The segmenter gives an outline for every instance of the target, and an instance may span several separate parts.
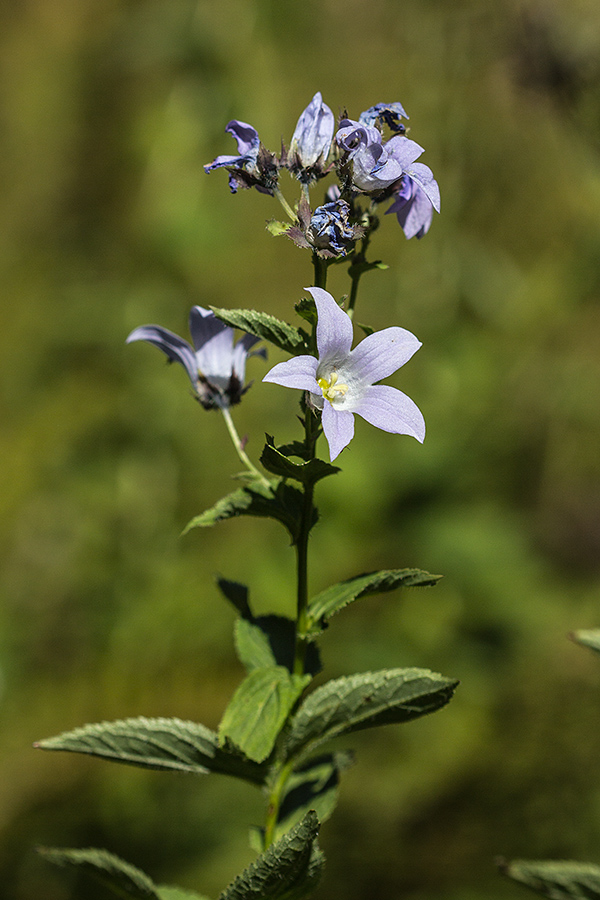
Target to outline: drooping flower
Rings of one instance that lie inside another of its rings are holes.
[[[324,165],[329,154],[333,137],[335,123],[333,114],[330,108],[323,102],[321,93],[317,92],[309,104],[299,117],[291,142],[288,154],[288,169],[302,181],[309,183],[323,174]]]
[[[232,193],[236,193],[239,187],[245,188],[256,187],[260,192],[272,194],[278,178],[278,169],[275,156],[264,148],[261,144],[258,132],[249,124],[236,120],[231,120],[224,130],[234,136],[238,146],[238,155],[220,155],[211,163],[204,166],[206,174],[217,168],[226,167],[229,173],[229,186]]]
[[[392,327],[370,334],[351,350],[353,333],[351,319],[338,305],[332,295],[319,287],[307,288],[315,301],[318,317],[316,333],[318,356],[302,355],[276,365],[262,380],[284,386],[309,391],[313,406],[322,411],[322,423],[332,462],[350,442],[354,433],[354,415],[358,414],[376,427],[388,432],[411,435],[422,443],[425,435],[425,424],[421,412],[411,399],[393,387],[375,383],[392,374],[409,360],[421,345],[415,336],[404,328]]]
[[[433,208],[440,212],[440,203],[439,188],[430,170],[425,165],[415,164],[421,169],[426,169],[432,177],[426,182],[427,192],[422,186],[424,179],[419,183],[411,176],[406,175],[401,179],[399,188],[394,194],[394,201],[385,214],[395,213],[407,239],[414,237],[421,238],[428,232],[433,218]]]
[[[250,385],[244,386],[246,360],[248,356],[259,355],[265,358],[267,352],[263,349],[249,352],[260,338],[246,334],[233,346],[234,330],[216,317],[213,312],[195,305],[190,312],[189,325],[193,346],[170,330],[154,325],[147,325],[136,328],[126,339],[126,343],[145,341],[157,346],[172,361],[180,363],[186,370],[197,398],[205,409],[222,408],[239,403],[243,395]]]

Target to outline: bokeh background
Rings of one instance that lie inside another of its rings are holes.
[[[249,584],[257,610],[291,611],[293,556],[283,531],[271,522],[241,520],[179,538],[185,522],[231,489],[230,474],[239,467],[220,418],[191,402],[185,373],[145,345],[124,346],[124,337],[137,325],[154,321],[185,335],[190,305],[255,306],[288,319],[312,273],[308,254],[263,229],[278,203],[254,191],[230,195],[223,171],[206,176],[201,165],[235,148],[224,127],[231,117],[254,123],[265,144],[276,151],[317,89],[336,113],[346,106],[353,116],[377,102],[401,100],[411,115],[411,130],[441,184],[443,209],[425,240],[407,242],[393,217],[384,220],[372,247],[390,268],[363,277],[358,318],[377,328],[399,323],[417,333],[424,347],[392,382],[414,397],[426,416],[429,434],[423,447],[358,423],[356,439],[342,457],[343,471],[320,490],[323,519],[313,538],[312,588],[380,567],[415,565],[446,576],[436,588],[366,599],[338,616],[322,642],[327,676],[398,665],[425,666],[462,680],[451,706],[420,722],[356,736],[357,764],[345,776],[339,810],[321,833],[329,867],[318,896],[354,900],[402,897],[412,900],[508,900],[520,891],[495,873],[496,855],[600,860],[600,660],[567,640],[569,630],[600,625],[600,9],[596,0],[319,0],[7,0],[0,6],[0,258],[3,304],[0,337],[2,399],[0,677],[0,897],[21,900],[107,897],[105,890],[37,859],[35,845],[106,846],[164,883],[179,883],[214,897],[252,858],[246,828],[264,817],[261,794],[233,781],[156,773],[31,749],[32,742],[87,722],[142,714],[188,717],[215,727],[241,673],[232,648],[233,613],[213,586],[216,572]],[[265,430],[284,442],[298,435],[294,394],[260,383],[265,364],[254,359],[248,373],[257,380],[235,417],[256,458]],[[337,296],[348,289],[341,266],[330,275]]]

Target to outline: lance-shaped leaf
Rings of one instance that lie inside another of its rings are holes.
[[[86,871],[122,898],[133,898],[133,900],[207,900],[196,893],[182,890],[176,887],[158,886],[143,872],[115,855],[104,850],[93,848],[79,850],[56,848],[39,848],[40,854],[49,861],[61,866],[75,867]]]
[[[286,833],[311,810],[315,811],[321,823],[329,819],[338,801],[340,773],[354,763],[353,753],[342,751],[323,755],[309,760],[295,770],[287,781],[279,812],[275,833],[276,839]]]
[[[230,309],[211,307],[212,311],[219,319],[232,327],[236,327],[248,333],[268,341],[288,353],[294,355],[308,352],[308,335],[304,331],[293,326],[266,313],[254,310]]]
[[[294,621],[285,617],[273,615],[255,617],[241,618],[236,621],[234,633],[237,656],[249,672],[258,668],[270,666],[283,666],[293,672],[295,653],[296,629]],[[305,663],[305,671],[314,676],[321,670],[319,651],[315,643],[309,643],[306,648]]]
[[[449,701],[458,682],[423,669],[407,668],[357,674],[328,682],[317,689],[307,697],[293,717],[285,748],[289,758],[337,736],[375,726],[406,722],[437,710]]]
[[[149,768],[180,771],[198,774],[218,773],[232,776],[257,784],[263,784],[266,769],[232,749],[220,746],[218,736],[211,730],[200,724],[167,718],[150,719],[141,717],[84,726],[58,736],[40,741],[34,746],[46,750],[60,750],[88,754],[109,760]]]
[[[272,437],[267,435],[265,444],[260,461],[264,468],[271,473],[282,478],[291,478],[305,485],[313,485],[323,478],[341,471],[340,468],[317,458],[307,461],[295,462],[283,453],[280,448],[276,448]]]
[[[592,629],[588,630],[579,630],[572,633],[571,637],[574,641],[595,651],[600,653],[600,629]]]
[[[304,498],[303,491],[285,482],[281,482],[275,487],[269,488],[256,484],[250,485],[235,491],[219,501],[211,508],[190,521],[184,530],[183,534],[196,527],[207,527],[228,519],[244,515],[265,518],[272,518],[281,522],[289,532],[293,543],[297,542],[299,524],[301,520]],[[318,516],[317,509],[313,506],[311,514],[311,527],[316,523]]]
[[[327,619],[347,605],[357,599],[372,594],[386,592],[402,587],[429,586],[434,585],[442,577],[417,569],[392,569],[363,574],[333,585],[313,598],[309,604],[309,620],[311,629],[318,628],[321,621]]]
[[[510,862],[500,860],[498,864],[501,873],[552,900],[600,900],[600,866],[594,864],[571,861],[532,861],[518,860]]]
[[[219,739],[222,744],[227,738],[242,751],[244,755],[258,763],[264,761],[270,754],[277,738],[290,712],[303,690],[310,680],[310,675],[302,676],[292,675],[284,666],[269,666],[254,669],[241,684],[234,694],[224,714],[219,727]]]
[[[230,884],[220,896],[219,900],[298,900],[313,891],[320,877],[323,866],[323,856],[316,843],[319,827],[319,821],[315,811],[310,811],[294,828],[275,843]]]

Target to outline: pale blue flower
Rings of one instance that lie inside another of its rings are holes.
[[[414,237],[420,238],[428,232],[433,218],[433,208],[440,212],[440,200],[439,187],[428,167],[418,163],[413,165],[410,175],[403,176],[398,189],[394,194],[394,201],[385,214],[395,213],[407,239]],[[421,180],[416,180],[415,175]]]
[[[410,118],[402,106],[399,102],[389,103],[379,103],[360,114],[359,119],[360,123],[366,125],[376,125],[377,122],[385,123],[391,131],[402,134],[406,131],[404,125],[400,122],[400,118]]]
[[[356,188],[366,193],[379,192],[391,186],[405,174],[410,172],[410,168],[424,151],[420,145],[401,134],[396,135],[383,145],[381,132],[375,127],[348,120],[343,120],[336,135],[336,142],[346,153],[346,159],[351,165],[352,182]]]
[[[277,182],[277,165],[274,155],[261,146],[260,139],[257,131],[249,124],[236,120],[231,120],[224,130],[234,136],[238,146],[238,155],[220,155],[212,162],[204,166],[205,173],[209,173],[217,168],[226,167],[229,173],[229,186],[232,193],[236,193],[239,187],[245,188],[256,187],[260,192],[272,194]]]
[[[170,330],[154,325],[147,325],[136,328],[126,339],[126,343],[145,341],[157,346],[172,361],[178,362],[185,368],[197,399],[205,408],[226,407],[238,403],[249,386],[244,386],[246,360],[248,356],[257,355],[266,357],[265,349],[249,352],[259,338],[246,334],[234,345],[234,330],[216,317],[213,312],[195,305],[190,312],[189,325],[193,346]]]
[[[354,433],[354,415],[358,414],[376,427],[388,432],[411,435],[422,443],[425,435],[424,419],[416,404],[402,392],[390,386],[375,383],[389,376],[408,361],[421,345],[415,336],[404,328],[392,327],[370,334],[352,350],[353,329],[350,317],[340,308],[331,294],[320,288],[307,288],[315,301],[318,317],[316,333],[318,356],[301,355],[276,365],[262,380],[284,386],[309,391],[313,407],[322,410],[322,423],[332,462],[350,442]]]
[[[288,167],[302,180],[312,180],[321,172],[329,154],[335,126],[334,116],[330,108],[323,103],[321,93],[317,92],[309,104],[299,117],[291,142],[288,154]]]

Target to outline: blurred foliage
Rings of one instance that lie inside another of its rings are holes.
[[[401,100],[442,188],[442,213],[423,242],[406,242],[393,217],[383,220],[373,248],[391,268],[364,277],[357,318],[377,328],[396,322],[414,331],[425,346],[395,382],[420,404],[429,428],[424,447],[357,423],[357,438],[342,458],[343,471],[319,490],[323,516],[313,548],[312,589],[377,568],[417,566],[446,576],[434,589],[366,599],[336,617],[322,644],[327,676],[398,665],[427,666],[463,682],[450,707],[430,719],[356,738],[358,764],[343,777],[340,809],[322,831],[328,866],[320,897],[494,900],[517,895],[494,871],[494,856],[600,860],[600,735],[596,727],[600,690],[596,658],[565,639],[569,630],[599,626],[600,549],[600,10],[596,0],[454,0],[325,0],[283,4],[268,0],[7,0],[0,8],[0,262],[4,299],[0,357],[2,396],[0,712],[2,719],[0,806],[0,897],[22,900],[107,896],[34,857],[34,844],[106,847],[163,882],[177,882],[214,896],[252,857],[244,824],[262,821],[261,796],[236,783],[136,770],[29,749],[33,741],[90,722],[136,715],[178,715],[215,727],[241,673],[232,650],[232,612],[217,594],[215,574],[250,584],[259,611],[290,612],[293,559],[282,533],[270,522],[239,521],[177,537],[188,520],[228,491],[237,463],[220,419],[191,403],[185,375],[145,346],[123,346],[131,328],[152,321],[184,334],[190,305],[255,306],[286,319],[312,277],[308,255],[263,230],[276,202],[253,191],[230,196],[223,172],[205,176],[201,165],[234,148],[224,125],[234,116],[257,126],[265,145],[277,148],[317,89],[332,108],[357,114],[376,102]],[[265,364],[252,359],[248,376],[257,380],[235,417],[256,459],[265,430],[282,442],[298,437],[294,396],[260,383]],[[348,290],[340,266],[329,281],[335,295]]]

